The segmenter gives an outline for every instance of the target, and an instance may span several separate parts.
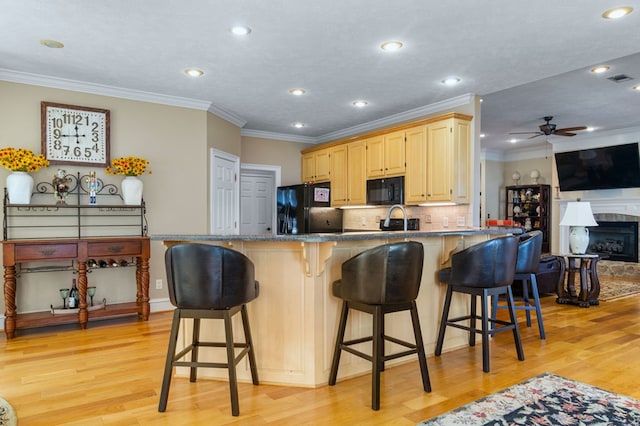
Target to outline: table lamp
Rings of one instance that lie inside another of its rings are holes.
[[[586,226],[599,226],[593,217],[590,202],[580,202],[579,200],[575,202],[569,202],[559,226],[570,226],[570,232],[569,243],[571,254],[585,254],[589,244],[589,232]]]

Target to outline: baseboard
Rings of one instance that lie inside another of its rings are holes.
[[[150,300],[150,313],[166,311],[171,311],[176,308],[169,302],[171,301],[167,298],[162,298],[158,299],[154,299]],[[4,325],[5,315],[0,315],[0,331],[4,331]]]

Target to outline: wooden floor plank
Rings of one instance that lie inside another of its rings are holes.
[[[512,338],[509,333],[500,333],[491,343],[491,373],[482,373],[481,347],[459,349],[428,360],[433,392],[423,393],[417,361],[386,369],[381,376],[381,411],[370,410],[370,375],[339,381],[335,387],[325,386],[315,389],[239,383],[240,417],[231,417],[228,385],[225,381],[203,380],[191,384],[186,378],[174,378],[166,413],[158,413],[157,408],[167,341],[171,320],[171,313],[153,313],[147,323],[128,318],[91,324],[87,330],[78,330],[70,326],[25,331],[10,341],[0,337],[0,396],[11,402],[18,414],[20,425],[224,425],[233,424],[324,425],[347,424],[388,425],[410,425],[442,413],[544,372],[550,372],[640,399],[640,389],[637,385],[640,371],[640,295],[605,302],[587,309],[555,303],[555,297],[542,298],[547,341],[540,341],[535,320],[532,328],[525,327],[523,313],[520,322],[526,359],[522,363],[517,360]]]

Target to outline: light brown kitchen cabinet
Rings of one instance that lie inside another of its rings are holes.
[[[366,140],[366,151],[367,179],[380,178],[388,176],[394,176],[403,175],[406,169],[405,158],[405,131],[398,131],[373,137]]]
[[[347,204],[348,177],[347,178],[348,168],[348,152],[347,145],[340,145],[330,149],[331,193],[330,197],[332,206],[337,207],[342,206]]]
[[[348,205],[362,205],[366,204],[366,158],[365,141],[361,140],[331,148],[331,187],[332,191],[331,200],[332,207],[338,207]]]
[[[303,181],[331,181],[333,190],[332,205],[337,206],[366,204],[366,180],[405,175],[405,204],[437,202],[468,204],[471,199],[471,122],[473,117],[462,113],[452,112],[446,114],[400,125],[390,129],[382,130],[359,136],[357,140],[331,141],[330,146],[313,148],[302,153],[302,169]]]
[[[427,137],[426,126],[419,126],[419,127],[407,130],[406,133],[406,163],[405,186],[405,204],[415,204],[426,201],[427,197],[427,180],[426,176],[427,158]]]
[[[361,141],[354,142],[347,144],[348,152],[347,187],[347,205],[366,205],[366,145],[364,140]]]
[[[330,180],[330,172],[331,168],[330,155],[330,149],[324,149],[308,153],[302,155],[302,182],[322,182]]]
[[[468,203],[470,199],[470,121],[457,118],[450,118],[445,120],[431,123],[426,126],[427,136],[427,159],[426,172],[427,194],[426,201],[443,202]]]

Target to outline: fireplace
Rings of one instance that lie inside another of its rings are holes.
[[[598,227],[589,227],[590,237],[588,252],[601,255],[603,259],[617,261],[638,263],[638,221],[602,221],[598,220]]]

